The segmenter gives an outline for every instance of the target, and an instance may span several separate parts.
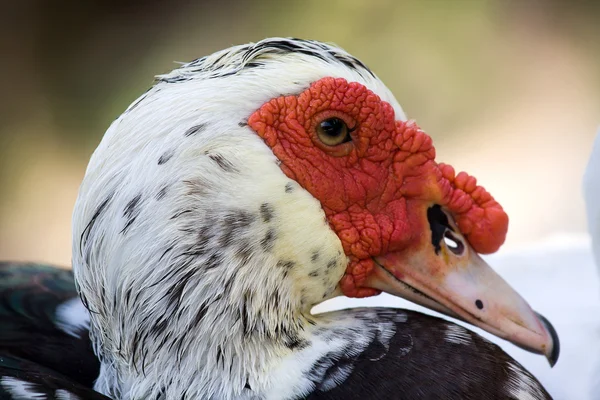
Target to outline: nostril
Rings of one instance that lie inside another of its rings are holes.
[[[450,237],[449,236],[445,236],[444,239],[445,244],[451,249],[453,250],[458,249],[459,245],[457,242]]]
[[[478,298],[475,302],[476,307],[481,310],[484,306],[482,301],[479,299]]]
[[[454,236],[452,232],[449,230],[444,231],[444,235],[443,239],[448,249],[458,256],[462,255],[464,251],[464,246],[462,242]]]

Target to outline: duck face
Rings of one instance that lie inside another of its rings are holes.
[[[319,200],[332,230],[337,234],[349,261],[339,285],[345,295],[356,297],[369,296],[384,291],[407,298],[420,304],[460,318],[533,351],[545,354],[552,360],[553,342],[552,333],[519,295],[477,255],[495,251],[504,241],[509,220],[498,203],[466,173],[455,175],[452,167],[434,162],[435,152],[431,139],[412,122],[397,120],[392,106],[362,84],[328,76],[316,82],[299,95],[282,96],[269,101],[250,117],[249,124],[264,140],[281,162],[281,170]]]

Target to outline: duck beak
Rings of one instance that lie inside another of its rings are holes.
[[[437,246],[433,245],[429,238],[405,251],[390,253],[374,258],[376,266],[365,283],[368,286],[406,299],[444,314],[467,322],[529,351],[545,355],[552,367],[559,357],[559,340],[555,330],[546,318],[536,313],[518,293],[506,282],[477,254],[463,237],[451,228]]]

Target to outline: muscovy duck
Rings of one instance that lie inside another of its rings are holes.
[[[32,348],[3,339],[0,349],[0,387],[2,398],[229,399],[473,398],[551,398],[535,378],[494,344],[449,321],[402,309],[360,308],[312,315],[311,307],[335,296],[367,297],[385,291],[465,321],[556,362],[559,346],[555,330],[477,255],[496,251],[504,240],[509,219],[498,203],[470,176],[436,161],[431,139],[405,115],[391,92],[362,62],[337,47],[314,41],[274,38],[221,51],[189,63],[157,79],[157,83],[113,122],[91,159],[73,213],[73,269],[80,302],[68,272],[28,265],[18,271],[10,264],[3,272],[23,285],[1,283],[0,295],[6,311],[3,320],[16,320],[13,332]],[[55,277],[65,285],[57,288],[39,276]],[[57,336],[54,348],[49,347],[44,337]]]

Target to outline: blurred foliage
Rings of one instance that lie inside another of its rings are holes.
[[[394,92],[410,117],[416,119],[431,134],[438,145],[455,140],[460,131],[487,121],[495,121],[528,83],[519,72],[534,65],[542,75],[567,59],[567,71],[581,71],[593,93],[600,91],[600,59],[600,1],[523,0],[256,0],[173,0],[169,1],[67,0],[4,0],[0,17],[0,85],[0,205],[9,210],[20,205],[17,193],[32,182],[21,177],[38,162],[42,169],[53,160],[67,160],[77,168],[78,179],[89,156],[111,122],[153,83],[153,76],[176,68],[175,61],[188,61],[229,46],[273,36],[294,36],[336,43],[368,64]],[[579,119],[578,110],[590,120],[586,105],[574,104],[571,112]],[[569,53],[549,56],[555,43]],[[568,82],[572,78],[559,71],[553,74]],[[572,91],[583,91],[574,81]],[[547,115],[558,111],[548,108]]]
[[[277,35],[313,38],[337,43],[368,63],[394,90],[410,101],[410,109],[442,114],[434,119],[444,119],[446,124],[456,123],[475,107],[485,109],[496,96],[497,85],[504,85],[494,59],[494,37],[498,30],[520,18],[529,18],[568,38],[595,57],[600,57],[599,41],[600,1],[577,2],[553,0],[527,1],[510,0],[484,1],[305,0],[275,1],[210,0],[130,1],[27,0],[22,2],[8,1],[4,4],[0,31],[3,43],[2,85],[0,131],[4,140],[12,134],[8,127],[35,116],[36,112],[44,113],[54,128],[47,132],[74,145],[90,146],[96,143],[111,120],[152,83],[152,76],[173,69],[175,61],[187,61],[227,46]],[[436,90],[461,94],[461,101],[457,109],[430,102],[430,96],[421,90],[422,83],[441,68],[430,64],[442,64],[444,86]],[[497,78],[485,80],[486,86],[474,88],[468,84],[483,75]]]

